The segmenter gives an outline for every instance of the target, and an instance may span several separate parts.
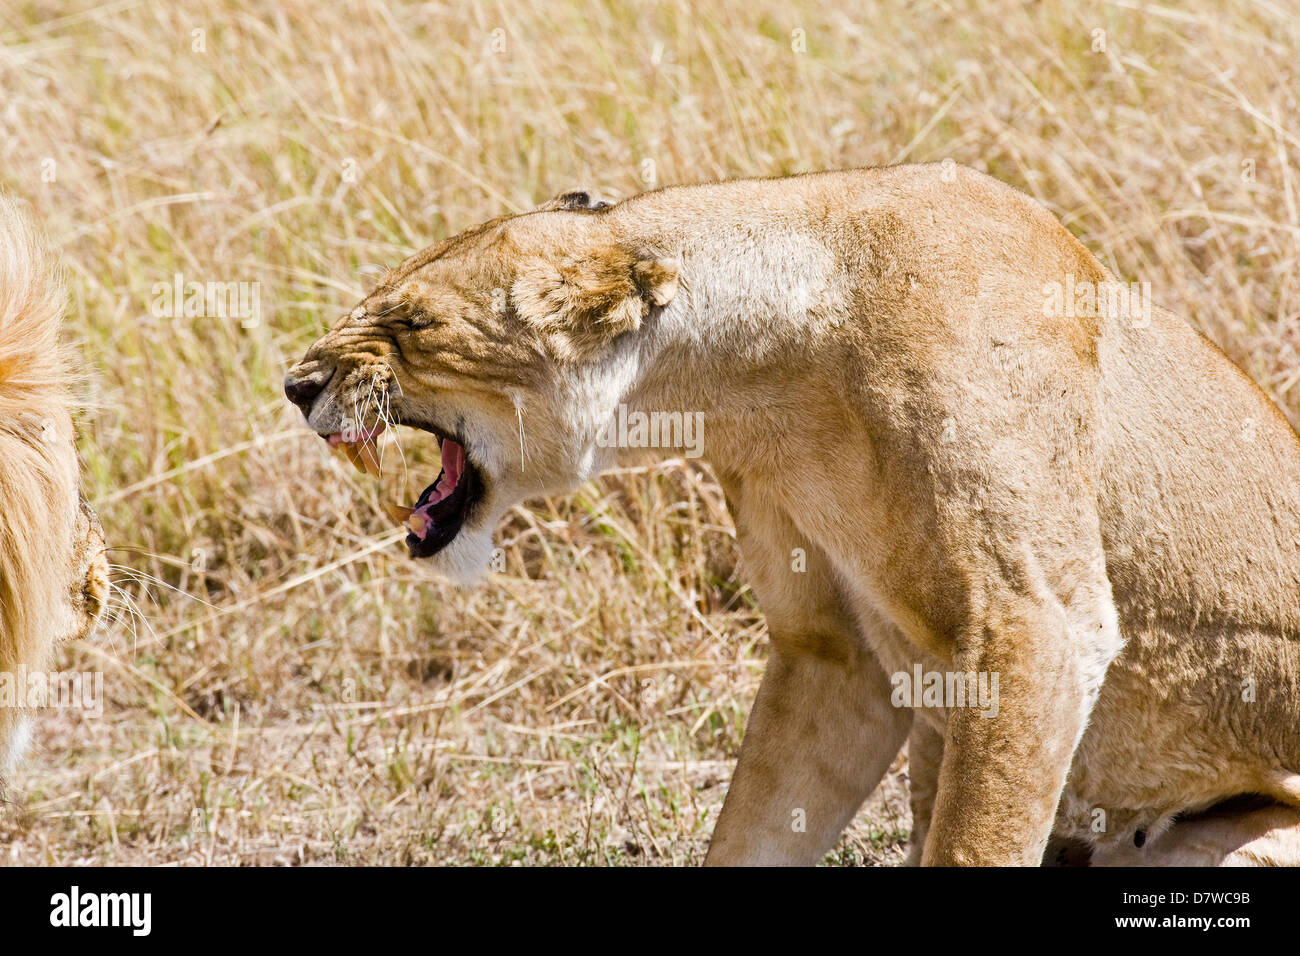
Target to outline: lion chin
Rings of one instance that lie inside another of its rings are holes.
[[[494,557],[497,553],[489,528],[463,528],[451,542],[435,554],[421,560],[425,565],[454,584],[463,587],[470,587],[482,582],[493,568]]]
[[[24,714],[15,720],[9,732],[7,741],[0,742],[0,787],[4,786],[4,782],[13,773],[20,757],[25,753],[30,744],[32,728],[32,721],[30,715]]]

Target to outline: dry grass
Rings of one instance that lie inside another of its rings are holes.
[[[30,201],[64,251],[74,296],[69,325],[87,365],[82,445],[89,493],[114,544],[119,586],[142,610],[66,653],[64,668],[106,671],[105,715],[47,714],[12,805],[0,810],[0,856],[17,863],[698,862],[719,807],[764,659],[764,626],[742,577],[721,496],[707,471],[677,463],[602,480],[566,500],[532,502],[500,530],[509,568],[472,593],[449,590],[405,558],[378,506],[378,488],[328,457],[278,391],[287,363],[362,293],[363,272],[498,212],[523,209],[573,184],[624,195],[655,183],[948,158],[984,169],[1039,196],[1121,277],[1141,280],[1220,343],[1293,415],[1300,412],[1297,69],[1300,21],[1282,0],[1170,5],[1132,1],[1075,5],[994,1],[822,5],[801,0],[696,0],[662,4],[524,3],[72,2],[16,1],[0,11],[0,188]],[[259,282],[263,322],[152,316],[152,286],[179,272],[188,280]],[[833,855],[836,861],[897,862],[907,830],[902,762]]]

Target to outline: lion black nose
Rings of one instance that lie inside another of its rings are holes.
[[[296,369],[290,371],[285,379],[284,390],[288,400],[300,408],[305,416],[309,416],[315,400],[324,389],[332,376],[333,369],[323,368],[308,372],[303,372]]]

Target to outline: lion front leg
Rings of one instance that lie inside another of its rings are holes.
[[[963,637],[964,649],[957,662],[998,683],[995,708],[957,707],[948,710],[937,796],[922,859],[924,865],[1040,865],[1052,828],[1055,813],[1075,752],[1109,664],[1121,646],[1108,587],[1081,590],[1099,595],[1090,612],[1049,601],[995,601],[981,622]]]
[[[814,865],[834,844],[845,826],[881,779],[900,748],[911,722],[911,709],[891,706],[889,682],[843,596],[825,553],[801,535],[786,515],[768,503],[780,497],[757,481],[721,473],[744,561],[768,623],[773,651],[746,728],[741,754],[705,863],[712,865]]]
[[[705,862],[710,865],[814,865],[831,849],[866,797],[873,791],[901,746],[911,723],[911,711],[891,706],[886,676],[871,656],[851,662],[832,661],[805,654],[786,653],[777,648],[772,655],[747,726],[742,752]]]
[[[906,866],[918,866],[921,862],[936,797],[943,751],[943,735],[920,713],[916,712],[908,741],[908,780],[912,825]]]

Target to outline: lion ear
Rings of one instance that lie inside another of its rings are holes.
[[[676,294],[678,283],[678,266],[675,259],[665,258],[645,258],[636,260],[633,265],[634,281],[651,306],[660,307],[668,305]]]
[[[573,254],[559,261],[538,260],[521,269],[510,290],[517,314],[539,331],[560,358],[578,360],[596,357],[615,337],[638,329],[652,308],[665,306],[673,299],[679,279],[675,260],[637,254],[618,247],[610,246]]]
[[[595,199],[589,191],[584,189],[572,189],[562,193],[538,207],[536,211],[552,211],[556,210],[573,211],[598,211],[612,205],[609,201]]]

